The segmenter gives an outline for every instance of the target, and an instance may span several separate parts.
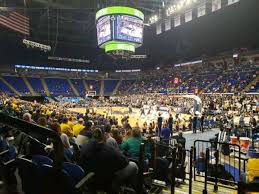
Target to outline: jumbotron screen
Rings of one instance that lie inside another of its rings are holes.
[[[97,37],[98,45],[100,45],[106,42],[111,40],[112,36],[111,29],[111,21],[110,16],[105,16],[103,17],[102,17],[98,20],[97,25]]]
[[[116,18],[116,28],[115,39],[118,40],[126,41],[135,43],[140,44],[142,44],[143,40],[143,20],[133,16],[123,15],[117,15]]]
[[[136,17],[127,15],[107,15],[109,16],[104,16],[98,19],[97,24],[97,36],[98,44],[99,46],[111,40],[113,40],[124,41],[138,44],[142,44],[143,40],[143,20],[140,19]]]

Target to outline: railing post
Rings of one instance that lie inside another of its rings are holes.
[[[156,155],[156,150],[157,146],[156,146],[155,142],[152,141],[152,145],[151,150],[152,150],[151,157],[150,166],[148,167],[155,169],[156,165],[155,163]]]
[[[238,147],[238,151],[239,151],[238,155],[239,165],[238,163],[239,167],[239,178],[241,175],[241,148],[239,144]]]
[[[243,189],[244,191],[243,186],[243,184],[240,180],[238,183],[238,190],[237,194],[243,194],[244,193]]]
[[[208,169],[209,157],[209,148],[206,148],[206,152],[205,167],[205,175],[204,179],[205,177],[204,183],[204,187],[203,194],[207,194],[208,193],[207,190],[207,173]]]
[[[214,192],[217,192],[218,190],[218,173],[217,175],[218,171],[218,167],[219,157],[219,152],[217,149],[215,152],[215,161],[216,159],[215,163],[216,161],[215,167],[216,165],[215,172],[215,179]]]
[[[193,163],[195,164],[196,160],[196,148],[194,145],[193,152]],[[196,181],[196,174],[195,165],[194,166],[193,173],[194,181]]]
[[[173,148],[172,153],[172,161],[171,176],[171,194],[175,194],[175,184],[176,168],[176,148]]]
[[[190,166],[189,173],[189,194],[192,194],[192,184],[193,170],[193,151],[194,151],[193,147],[191,147],[190,154],[190,163],[189,168]]]
[[[140,146],[139,164],[138,179],[137,193],[141,194],[142,192],[143,194],[143,181],[144,165],[144,153],[145,155],[144,151],[145,145],[144,143],[141,143]]]

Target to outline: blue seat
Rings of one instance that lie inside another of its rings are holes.
[[[9,163],[10,162],[14,161],[18,154],[18,152],[15,146],[11,145],[10,147],[9,145],[8,151],[0,156],[1,162],[5,164]]]
[[[74,186],[83,178],[84,178],[85,174],[84,170],[79,166],[78,165],[67,162],[64,162],[62,166],[63,166],[63,168],[68,174],[71,177],[72,181],[72,182]]]
[[[33,155],[32,158],[32,162],[33,162],[38,165],[40,166],[44,165],[48,165],[52,166],[53,164],[53,160],[48,157],[41,155]]]
[[[44,165],[40,166],[29,160],[25,158],[17,158],[16,161],[17,166],[19,175],[21,178],[22,185],[22,189],[25,194],[71,194],[75,193],[74,188],[71,181],[69,176],[68,173],[63,170],[58,170],[53,168],[52,166],[43,164]]]
[[[195,167],[197,171],[198,172],[205,172],[205,162],[201,162],[197,161],[196,165],[195,163]]]
[[[64,148],[64,154],[65,158],[69,161],[71,161],[73,157],[73,153],[71,149]]]
[[[38,191],[40,188],[40,182],[39,171],[39,167],[34,163],[32,161],[25,158],[18,158],[20,157],[16,158],[16,162],[18,170],[18,173],[21,179],[22,187],[23,192],[26,194],[30,194],[39,193]]]
[[[0,138],[0,152],[2,152],[8,150],[9,146],[9,144],[1,135]]]

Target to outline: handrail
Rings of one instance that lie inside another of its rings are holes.
[[[194,149],[192,145],[190,152],[190,159],[189,163],[190,161],[189,170],[189,194],[192,194],[192,185],[193,171],[193,155]]]
[[[194,142],[194,146],[196,149],[196,142],[210,143],[212,146],[213,142],[215,144],[223,145],[227,145],[235,147],[239,148],[238,149],[238,156],[239,162],[238,160],[239,170],[239,177],[241,174],[241,149],[240,145],[228,143],[226,142],[211,141],[205,140],[195,140]],[[195,155],[193,156],[196,157]],[[196,154],[198,153],[194,153]]]
[[[173,148],[172,153],[172,161],[171,176],[171,194],[175,194],[175,179],[176,175],[175,177],[176,171],[176,148]]]
[[[4,114],[3,112],[0,112],[0,123],[8,126],[12,128],[15,128],[25,133],[36,133],[52,139],[53,139],[54,154],[53,167],[54,169],[58,169],[58,170],[62,168],[62,162],[64,155],[64,148],[61,140],[59,136],[56,132],[44,127],[40,126],[36,124],[30,123],[18,118]]]
[[[206,148],[206,152],[205,167],[205,174],[204,187],[203,194],[207,194],[208,193],[207,188],[207,176],[208,172],[207,174],[208,170],[209,156],[209,148]]]
[[[214,156],[215,154],[215,158],[216,162],[215,160],[216,164],[215,162],[216,167],[215,170],[216,170],[215,175],[215,179],[214,192],[217,192],[218,190],[218,168],[219,156],[219,152],[217,149],[215,153]]]
[[[145,151],[145,145],[146,144],[142,143],[140,145],[140,153],[138,162],[139,162],[138,178],[137,193],[142,193],[143,191],[143,184],[144,180],[143,179],[144,167]]]

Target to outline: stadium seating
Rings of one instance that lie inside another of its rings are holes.
[[[136,80],[122,80],[120,85],[117,91],[117,94],[121,94],[129,89],[130,89],[130,88],[133,84],[135,81]]]
[[[112,93],[118,83],[119,80],[104,80],[104,94],[107,95],[113,94]]]
[[[85,88],[83,82],[83,80],[81,79],[70,79],[72,83],[78,92],[80,96],[84,96],[85,94]]]
[[[247,92],[257,92],[259,88],[259,84],[255,81],[256,75],[256,68],[252,67],[249,69],[237,66],[235,69],[229,70],[216,69],[213,72],[209,71],[198,72],[192,73],[184,71],[174,72],[176,73],[163,72],[155,73],[141,77],[135,77],[135,79],[127,80],[128,79],[122,80],[117,89],[116,94],[122,95],[127,94],[139,94],[163,92],[164,93],[169,91],[175,93],[193,93],[197,88],[199,92],[208,93],[227,93],[242,92],[245,88]],[[74,92],[66,78],[58,77],[60,78],[45,78],[46,83],[50,92],[50,95],[55,96],[75,96]],[[26,94],[30,94],[29,90],[21,77],[7,76],[2,77],[15,89],[23,95]],[[46,95],[46,93],[40,79],[33,77],[28,77],[26,78],[36,93],[43,95]],[[119,79],[115,79],[111,80],[104,80],[104,95],[111,95],[119,82]],[[100,94],[101,86],[101,80],[95,80],[85,80],[88,90],[95,91],[98,96]],[[85,87],[82,79],[77,79],[75,78],[70,80],[74,87],[78,92],[80,96],[85,96]],[[4,82],[0,80],[0,91],[13,95],[14,92]],[[174,83],[174,78],[179,78],[179,83]]]
[[[13,95],[14,93],[1,79],[0,81],[0,91],[10,95]]]
[[[99,80],[85,80],[85,81],[88,86],[89,90],[94,91],[96,91],[96,94],[99,95],[100,93],[100,89],[101,85]],[[92,90],[91,88],[92,85]]]
[[[43,87],[40,79],[38,78],[28,77],[27,79],[30,84],[35,92],[39,94],[45,95],[45,91]]]
[[[45,80],[51,94],[51,95],[56,96],[62,95],[63,96],[74,96],[73,92],[67,80],[66,79],[56,78],[46,78]]]
[[[4,79],[10,84],[19,92],[22,94],[30,94],[29,90],[21,77],[7,76],[3,76]]]

